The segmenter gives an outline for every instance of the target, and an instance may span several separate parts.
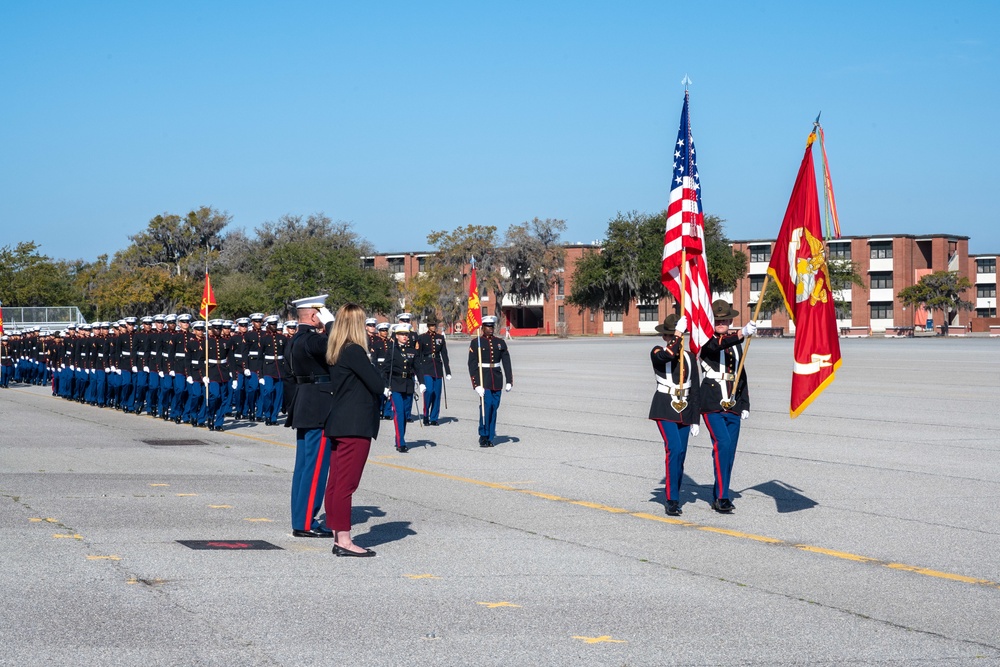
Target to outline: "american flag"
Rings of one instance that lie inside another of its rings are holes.
[[[682,272],[684,276],[684,314],[688,317],[692,352],[697,354],[701,347],[714,333],[714,320],[707,271],[707,258],[704,252],[704,227],[699,176],[696,163],[695,147],[690,129],[689,114],[689,96],[686,90],[674,154],[672,186],[667,214],[661,275],[661,281],[676,301],[681,302]],[[686,249],[686,266],[682,266],[682,253]]]

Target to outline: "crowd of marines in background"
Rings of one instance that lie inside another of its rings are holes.
[[[7,333],[0,337],[0,388],[8,388],[11,382],[51,387],[53,395],[81,403],[221,431],[227,418],[276,426],[281,415],[287,412],[286,397],[296,378],[285,357],[285,345],[298,329],[297,320],[282,321],[278,316],[256,313],[236,320],[199,320],[188,314],[127,317],[117,321],[74,325],[56,333],[36,327]],[[411,314],[401,313],[396,324],[368,319],[371,360],[396,395],[410,400],[386,400],[384,418],[397,418],[397,449],[405,448],[405,423],[418,417],[411,412],[412,395],[428,387],[422,423],[436,426],[440,408],[441,378],[450,372],[443,337],[434,330],[436,323],[431,317],[423,351],[416,337],[397,347],[388,330],[411,332]]]

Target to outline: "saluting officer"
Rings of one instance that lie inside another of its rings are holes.
[[[704,420],[713,444],[713,468],[715,479],[711,508],[720,513],[730,513],[734,510],[729,488],[740,431],[741,421],[749,417],[750,404],[745,367],[737,385],[735,378],[743,352],[742,341],[756,332],[756,324],[751,321],[734,333],[729,332],[730,323],[740,313],[724,300],[716,300],[713,304],[715,327],[714,335],[701,347],[700,356],[702,372],[701,393],[701,408]]]
[[[468,359],[468,367],[473,387],[480,397],[479,443],[480,447],[493,447],[496,436],[496,426],[497,414],[501,399],[501,389],[509,392],[512,388],[512,376],[511,365],[506,342],[494,336],[497,316],[484,316],[482,320],[482,334],[471,340]]]
[[[326,294],[293,301],[298,317],[297,332],[287,344],[285,353],[295,381],[285,425],[296,429],[296,454],[291,493],[291,511],[292,533],[294,537],[333,537],[334,533],[323,526],[317,517],[323,501],[329,469],[330,448],[324,436],[324,426],[332,408],[333,401],[326,355],[329,327],[335,318],[325,306]]]
[[[438,424],[443,387],[443,379],[451,380],[451,372],[446,343],[444,336],[437,332],[438,321],[436,315],[432,314],[426,320],[427,332],[418,337],[417,346],[421,353],[419,365],[419,371],[422,375],[426,390],[423,396],[423,424],[437,426]]]
[[[670,314],[655,329],[662,337],[664,344],[656,346],[649,352],[656,382],[656,388],[649,411],[649,419],[654,420],[664,444],[665,454],[665,479],[666,515],[681,516],[679,494],[689,436],[698,434],[700,387],[697,360],[689,350],[683,350],[683,383],[681,377],[680,353],[687,324],[686,317]]]

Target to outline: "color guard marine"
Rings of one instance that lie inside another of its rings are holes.
[[[699,404],[700,396],[699,371],[696,357],[685,348],[682,356],[683,338],[687,324],[686,318],[671,314],[655,330],[662,335],[663,344],[657,345],[651,350],[650,354],[656,385],[649,412],[649,419],[655,421],[664,444],[665,456],[665,482],[666,514],[673,516],[681,515],[679,495],[689,435],[698,436],[700,412]]]
[[[473,387],[480,398],[479,447],[493,447],[496,436],[496,421],[501,398],[501,389],[509,392],[512,388],[512,379],[511,364],[506,342],[494,335],[497,316],[484,316],[482,322],[482,334],[471,339],[468,358],[468,367]]]
[[[373,364],[382,375],[387,387],[389,386],[388,375],[388,366],[386,363],[388,359],[389,343],[389,331],[391,325],[387,322],[376,324],[376,338],[372,343],[371,359]],[[387,396],[382,403],[382,417],[387,420],[392,419],[392,403]]]
[[[736,375],[743,355],[742,341],[756,332],[756,324],[751,321],[734,333],[729,332],[731,321],[740,314],[725,300],[717,300],[712,304],[715,323],[715,334],[701,347],[699,355],[702,373],[700,396],[702,415],[712,441],[714,483],[712,508],[719,513],[730,513],[735,509],[730,497],[730,483],[740,431],[741,421],[749,417],[750,405],[746,373],[742,373],[737,381]]]
[[[186,369],[187,401],[182,419],[194,427],[202,427],[206,425],[208,416],[206,393],[209,380],[208,375],[208,362],[205,351],[205,340],[206,326],[204,320],[197,320],[191,326],[193,336],[188,339],[185,351],[187,365]]]
[[[387,381],[391,394],[389,398],[391,411],[396,433],[395,444],[396,451],[406,453],[409,448],[405,439],[407,420],[413,401],[415,391],[422,391],[423,385],[416,385],[416,349],[408,344],[412,329],[408,323],[399,323],[391,327],[391,335],[386,354],[386,359],[383,363],[384,369],[382,375]]]

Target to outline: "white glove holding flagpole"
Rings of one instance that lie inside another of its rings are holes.
[[[687,320],[686,316],[681,316],[678,320],[675,327],[675,333],[678,337],[682,337],[687,330]]]
[[[234,380],[236,379],[232,380],[231,385],[232,389],[237,389],[238,385],[238,380]]]
[[[386,398],[390,398],[392,393],[390,388],[386,387],[384,390],[383,394]]]
[[[749,411],[745,410],[744,409],[741,413],[741,420],[747,420],[750,414]]]
[[[741,330],[744,337],[752,336],[756,333],[757,327],[756,323],[750,320]]]
[[[700,426],[697,424],[692,424],[690,427],[690,436],[695,437],[699,436],[700,430]]]
[[[511,383],[507,383],[505,386],[505,390],[506,392],[510,392],[512,388],[512,384]]]
[[[485,388],[480,385],[481,386],[476,386],[475,389],[476,392],[482,399],[485,395]]]
[[[424,384],[419,384],[417,388],[418,388],[418,393],[422,395],[426,390],[426,385]]]

